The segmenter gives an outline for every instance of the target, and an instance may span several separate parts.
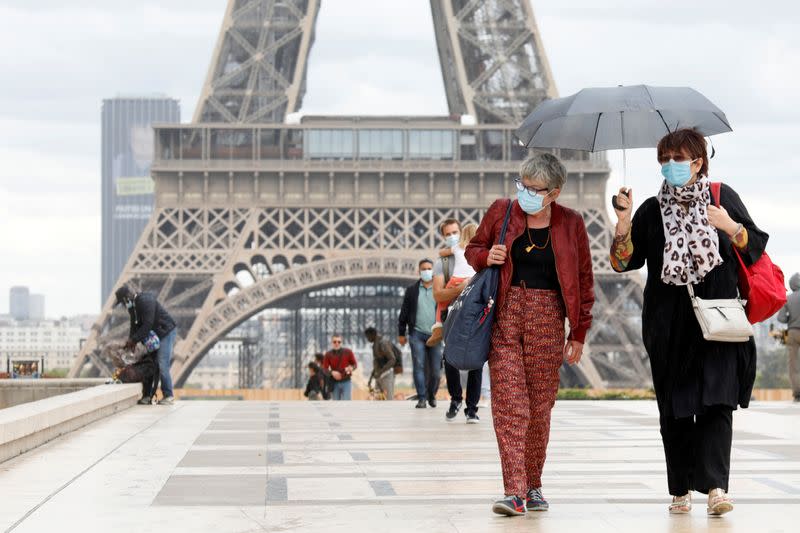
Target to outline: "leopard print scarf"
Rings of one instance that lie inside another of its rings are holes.
[[[657,197],[660,205],[665,238],[664,258],[661,278],[664,283],[679,286],[697,283],[703,280],[707,273],[723,262],[719,252],[719,238],[716,228],[710,225],[706,208],[711,203],[710,188],[710,179],[706,176],[702,176],[692,185],[679,188],[671,186],[664,181]],[[689,204],[686,208],[682,204]]]

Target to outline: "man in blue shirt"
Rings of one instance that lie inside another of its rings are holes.
[[[436,306],[433,296],[433,262],[429,259],[422,259],[418,265],[420,279],[410,286],[406,290],[398,322],[399,328],[398,341],[401,346],[409,342],[413,361],[413,377],[418,399],[416,408],[426,408],[426,402],[432,407],[436,407],[436,395],[438,391],[441,374],[442,344],[432,347],[425,346],[430,337],[432,327],[436,320],[435,314]]]

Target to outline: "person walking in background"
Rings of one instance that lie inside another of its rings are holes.
[[[314,354],[314,360],[324,381],[324,396],[323,394],[325,400],[330,400],[332,393],[332,378],[329,371],[323,368],[324,354],[318,352]]]
[[[448,304],[456,299],[467,285],[467,280],[453,286],[450,281],[455,272],[455,255],[441,255],[434,264],[433,292],[434,298],[438,303]],[[461,380],[461,372],[445,360],[444,365],[446,380],[449,394],[451,399],[449,408],[445,415],[447,421],[453,421],[457,415],[465,398]],[[482,369],[467,371],[466,398],[465,416],[468,424],[479,424],[478,409],[478,403],[480,399],[482,379]],[[461,224],[453,218],[444,220],[440,226],[440,233],[445,240],[445,250],[451,252],[461,241]],[[440,336],[443,329],[438,328]],[[431,345],[430,340],[425,344]]]
[[[449,235],[445,236],[447,246],[439,251],[440,258],[452,258],[452,273],[443,288],[450,289],[466,285],[475,273],[474,269],[469,265],[464,256],[466,246],[475,234],[477,228],[477,224],[468,224],[457,234],[451,226]],[[443,299],[438,301],[435,315],[436,321],[432,328],[432,334],[426,343],[429,346],[435,346],[443,340],[443,325],[445,312],[449,305],[455,298],[449,301]],[[457,244],[451,245],[454,241]]]
[[[323,360],[323,370],[330,372],[332,383],[331,398],[335,401],[349,401],[352,397],[352,386],[351,379],[353,371],[357,368],[357,363],[353,352],[349,349],[343,347],[343,338],[339,335],[333,335],[331,342],[333,348],[326,353]]]
[[[365,338],[372,344],[373,356],[373,370],[371,376],[376,382],[379,388],[384,394],[386,400],[394,400],[394,382],[395,378],[394,369],[396,361],[396,356],[394,348],[390,340],[377,333],[377,330],[373,327],[367,327],[364,332]]]
[[[158,301],[154,295],[148,292],[142,292],[136,293],[126,285],[122,285],[115,293],[116,305],[124,305],[128,311],[130,319],[130,334],[125,346],[127,350],[132,350],[137,343],[145,341],[152,331],[158,337],[159,347],[156,353],[156,359],[163,398],[156,403],[160,405],[173,405],[174,401],[173,385],[170,372],[173,348],[177,335],[177,330],[175,321]],[[150,403],[152,399],[144,396],[139,403]],[[152,388],[151,394],[155,395],[156,389]]]
[[[308,363],[309,377],[306,388],[303,395],[312,401],[327,400],[328,398],[325,385],[325,380],[320,368],[315,362]]]
[[[800,348],[800,273],[795,273],[790,279],[789,284],[790,288],[793,292],[787,298],[787,302],[779,312],[777,318],[779,322],[787,324],[786,342],[789,374],[794,402],[800,402],[800,361],[798,352]]]
[[[618,220],[610,255],[612,267],[620,273],[648,267],[642,314],[642,328],[644,345],[649,357],[660,416],[660,426],[666,461],[668,487],[673,499],[667,510],[675,515],[691,511],[691,490],[708,494],[707,513],[717,515],[731,511],[734,505],[727,494],[729,480],[732,437],[732,412],[739,406],[748,408],[756,373],[756,347],[753,338],[743,342],[717,342],[705,340],[694,312],[688,286],[703,300],[738,298],[738,261],[734,251],[735,246],[746,265],[751,265],[762,256],[769,236],[756,226],[739,196],[731,187],[721,184],[719,198],[712,198],[706,142],[701,133],[688,128],[667,134],[657,145],[657,158],[663,177],[658,194],[645,200],[631,219],[632,191],[621,189],[615,209]]]
[[[490,343],[489,363],[492,391],[491,406],[501,462],[505,497],[493,504],[492,511],[507,516],[521,515],[528,511],[544,511],[550,508],[543,494],[541,478],[549,439],[551,414],[559,384],[559,371],[564,359],[570,364],[579,363],[585,338],[592,321],[591,311],[594,301],[592,262],[588,237],[581,214],[555,203],[567,178],[566,168],[555,156],[545,153],[535,155],[524,161],[516,180],[517,200],[501,199],[494,202],[481,221],[479,229],[467,248],[466,257],[477,272],[497,264],[500,270],[497,298],[497,312]],[[497,243],[508,207],[511,208],[505,242]],[[565,317],[569,322],[569,336],[565,338]]]
[[[416,408],[426,408],[426,402],[432,407],[436,407],[436,397],[441,377],[441,370],[442,351],[441,346],[427,346],[426,341],[430,338],[432,326],[435,322],[436,303],[433,297],[433,262],[429,259],[423,259],[418,264],[420,278],[406,289],[398,320],[398,342],[402,347],[408,342],[411,350],[413,365],[413,378],[417,396]]]

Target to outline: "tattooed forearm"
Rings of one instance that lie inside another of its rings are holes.
[[[747,249],[748,243],[748,234],[747,230],[744,226],[740,224],[738,231],[731,237],[731,240],[738,250],[743,251]]]
[[[610,255],[610,261],[613,269],[618,272],[624,271],[627,267],[633,254],[633,245],[630,230],[624,235],[616,235],[612,244]]]

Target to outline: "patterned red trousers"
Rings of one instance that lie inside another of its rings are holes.
[[[559,370],[562,363],[565,338],[565,314],[564,305],[559,291],[528,289],[512,286],[506,296],[503,306],[498,312],[493,329],[489,359],[492,393],[492,412],[501,461],[505,495],[516,495],[524,498],[528,489],[541,487],[541,477],[549,439],[551,410],[554,405],[559,383]]]

